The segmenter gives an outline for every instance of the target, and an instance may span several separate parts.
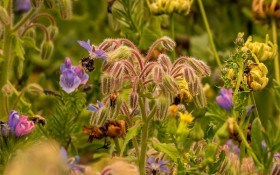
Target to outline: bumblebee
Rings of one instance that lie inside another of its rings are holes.
[[[114,120],[110,121],[106,121],[104,125],[99,127],[97,126],[83,126],[83,131],[84,133],[89,135],[88,141],[91,143],[95,139],[100,139],[105,138],[105,144],[103,145],[106,145],[106,137],[114,138],[123,137],[125,136],[126,132],[126,127],[127,129],[126,122],[123,120]]]
[[[81,64],[83,68],[86,72],[91,72],[95,69],[94,60],[94,59],[89,56],[87,57],[85,57],[80,60],[81,62]]]
[[[83,132],[89,135],[88,142],[92,143],[94,139],[101,139],[106,136],[104,132],[104,128],[103,127],[93,126],[83,126]]]
[[[31,117],[31,120],[35,123],[41,124],[43,126],[47,123],[46,119],[43,117],[39,115],[34,115],[36,116]]]
[[[115,107],[116,105],[116,101],[119,94],[120,93],[114,92],[112,92],[112,94],[111,92],[109,96],[110,100],[110,107]]]

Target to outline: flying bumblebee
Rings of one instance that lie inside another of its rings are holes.
[[[31,117],[31,120],[35,123],[41,124],[43,126],[47,123],[46,119],[43,117],[39,115],[33,115],[35,116]]]
[[[104,147],[107,143],[106,141],[106,137],[114,138],[123,137],[124,137],[126,133],[126,127],[127,129],[126,122],[123,120],[113,120],[111,121],[106,121],[104,125],[99,127],[97,126],[83,126],[83,131],[84,133],[89,135],[88,141],[91,143],[95,139],[100,139],[105,138],[105,142]]]

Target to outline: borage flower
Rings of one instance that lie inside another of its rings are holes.
[[[60,81],[59,83],[65,92],[70,93],[74,91],[80,84],[86,84],[86,81],[87,83],[89,77],[80,66],[73,66],[72,67],[70,58],[66,58],[65,61],[65,63],[61,65],[60,69],[61,73],[60,77]]]
[[[222,88],[219,93],[219,96],[216,97],[216,101],[220,107],[221,107],[227,111],[228,111],[233,107],[232,94],[232,89],[228,89],[228,90],[224,88]]]
[[[106,60],[108,59],[108,57],[103,50],[99,50],[95,48],[92,45],[91,47],[90,41],[88,38],[87,42],[79,40],[80,41],[77,41],[80,45],[82,47],[88,51],[90,56],[90,57],[95,58],[100,58]]]
[[[82,165],[78,164],[80,158],[78,157],[80,156],[71,157],[69,158],[67,154],[67,152],[63,146],[60,151],[60,156],[63,162],[68,169],[69,169],[70,173],[70,174],[77,175],[82,175],[87,174],[87,172],[91,171],[90,167],[89,167]]]
[[[96,112],[100,111],[100,110],[103,106],[101,102],[97,100],[97,105],[93,104],[90,104],[87,108],[87,110],[92,110],[90,111]]]
[[[10,112],[8,118],[8,122],[1,122],[1,130],[2,136],[8,137],[10,134],[14,134],[17,137],[23,136],[28,134],[33,131],[34,127],[34,122],[32,121],[28,121],[26,116],[22,115],[22,116],[19,115],[17,111],[13,110],[11,111]]]
[[[159,173],[159,174],[163,173],[165,174],[169,174],[169,170],[167,164],[168,166],[168,161],[164,161],[162,160],[156,159],[153,157],[149,157],[147,161],[146,168],[147,174],[150,175],[154,175]]]

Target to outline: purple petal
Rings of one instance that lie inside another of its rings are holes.
[[[154,164],[155,162],[155,158],[151,157],[149,157],[147,161],[149,164]]]
[[[63,147],[61,147],[60,152],[60,156],[64,163],[67,163],[68,158],[66,149]]]
[[[103,104],[99,101],[97,99],[98,107],[99,109],[103,107]]]
[[[93,52],[97,55],[96,56],[105,60],[109,59],[108,58],[108,57],[103,50],[97,50]]]
[[[167,164],[168,162],[169,161],[160,160],[158,163],[160,166],[164,164]]]
[[[83,68],[79,66],[76,66],[75,65],[74,70],[76,74],[80,79],[81,80],[81,84],[86,84],[86,83],[88,80],[89,76],[84,72]]]
[[[14,11],[18,13],[24,13],[30,10],[31,9],[31,5],[30,0],[15,0],[15,2]]]
[[[166,173],[167,174],[169,174],[169,171],[167,166],[164,166],[160,167],[160,170]]]
[[[87,41],[87,42],[79,40],[80,41],[76,41],[80,44],[80,46],[86,49],[87,50],[89,51],[87,52],[92,52],[92,48],[90,42],[90,40]]]
[[[90,110],[95,112],[98,111],[98,108],[93,105],[91,105],[87,107],[87,110]]]
[[[67,57],[65,60],[64,64],[61,65],[60,70],[61,74],[65,69],[70,69],[74,66],[71,65],[71,61],[70,58]]]
[[[15,129],[20,120],[20,116],[19,116],[17,111],[13,110],[11,111],[10,111],[8,119],[8,124],[9,128],[13,130],[14,132],[15,130]]]
[[[216,97],[216,101],[218,104],[220,106],[226,110],[228,111],[233,107],[232,96],[232,89],[228,89],[228,90],[224,88],[222,88],[219,93],[219,96]]]
[[[62,90],[66,91],[67,93],[71,93],[72,92],[80,85],[81,81],[80,79],[75,73],[72,69],[66,69],[60,76],[60,83],[59,81],[60,86],[64,89]]]

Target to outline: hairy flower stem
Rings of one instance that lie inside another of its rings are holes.
[[[238,124],[237,123],[235,119],[234,122],[234,127],[237,131],[239,135],[240,136],[242,141],[246,148],[249,154],[251,155],[257,166],[259,166],[261,170],[264,170],[264,168],[261,162],[260,162],[255,154],[247,141],[247,140],[244,135]]]
[[[147,111],[145,107],[145,98],[141,97],[140,96],[139,100],[138,100],[141,112],[143,124],[141,136],[141,147],[139,159],[139,165],[140,175],[145,175],[146,173],[145,169],[146,161],[147,142],[148,140],[149,127],[151,119],[152,119],[156,112],[156,106],[154,106],[152,110],[150,112],[148,116],[147,115]]]
[[[147,145],[148,135],[148,131],[149,123],[147,122],[145,122],[142,129],[141,138],[141,150],[139,160],[139,165],[140,175],[145,175],[146,173],[145,169],[146,157]]]
[[[11,31],[12,25],[11,27],[12,21],[11,23],[7,25],[4,28],[4,32],[3,47],[3,58],[5,59],[1,65],[0,67],[1,71],[0,84],[0,90],[2,90],[3,86],[7,83],[10,70],[8,68],[10,64],[11,58],[11,46],[12,42]],[[2,116],[6,116],[8,113],[9,112],[5,110],[6,105],[7,107],[8,100],[5,99],[5,94],[4,96],[3,92],[0,92],[0,101],[4,103],[0,105],[0,113]],[[11,0],[10,0],[8,5],[7,10],[10,16],[11,16],[12,10],[12,5],[13,1]]]
[[[275,78],[278,83],[280,82],[280,76],[279,63],[280,65],[279,60],[279,56],[277,53],[274,59],[274,64],[275,74]],[[277,41],[278,43],[277,38],[277,28],[275,19],[272,19],[271,23],[272,31],[273,43],[277,45],[278,44]]]
[[[50,22],[52,26],[56,26],[56,22],[54,18],[54,16],[53,18],[50,14],[46,13],[40,13],[38,14],[31,19],[30,22],[33,22],[38,19],[42,17],[43,17],[47,18]]]
[[[206,14],[204,9],[202,0],[198,0],[199,8],[200,8],[200,12],[201,12],[204,23],[205,26],[207,31],[209,40],[214,54],[214,56],[216,60],[217,64],[219,67],[220,70],[222,67],[222,65],[218,54],[213,40],[212,33],[211,33],[209,25]]]
[[[255,117],[260,118],[259,115],[256,103],[253,92],[250,92],[250,97],[251,101],[255,107],[254,112]]]

